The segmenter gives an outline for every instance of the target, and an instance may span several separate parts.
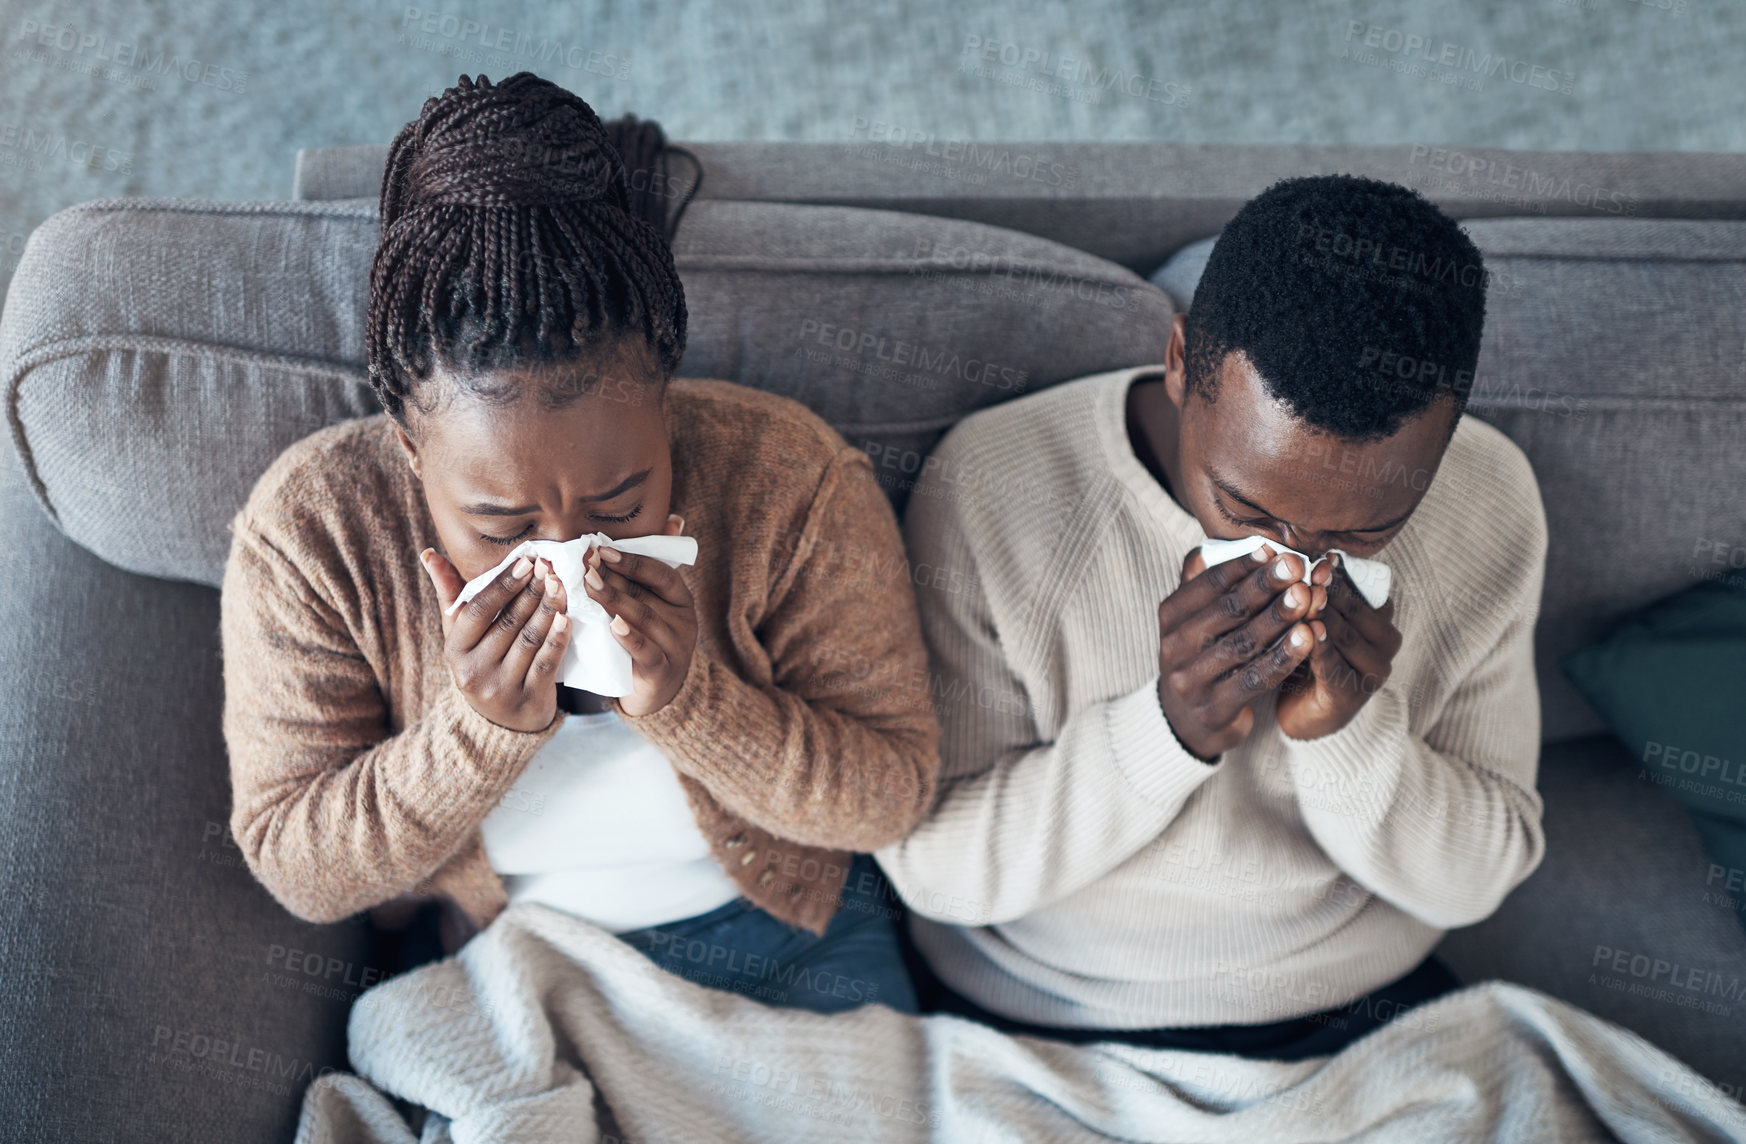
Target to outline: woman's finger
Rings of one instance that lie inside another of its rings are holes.
[[[549,570],[549,563],[538,561],[529,591],[537,589],[540,594],[538,602],[521,624],[502,659],[503,670],[509,679],[519,681],[527,679],[536,657],[548,645],[548,638],[557,620],[564,612],[562,581]]]
[[[596,568],[609,569],[643,586],[667,603],[679,606],[690,606],[693,602],[691,593],[676,569],[655,558],[626,552],[604,545],[590,553]]]
[[[541,687],[553,687],[557,681],[557,674],[571,635],[571,624],[568,616],[561,611],[556,614],[548,628],[544,641],[532,659],[523,682],[524,689],[529,692]]]
[[[618,643],[630,654],[634,665],[645,679],[658,679],[672,658],[667,648],[647,631],[627,622],[623,615],[615,615],[610,625],[610,629]]]
[[[584,586],[590,597],[596,601],[611,615],[623,615],[630,624],[652,635],[657,626],[673,626],[667,614],[680,606],[668,603],[645,586],[619,574],[608,564],[588,570],[584,577]]]
[[[523,627],[541,606],[544,596],[544,573],[550,566],[543,561],[534,560],[520,587],[511,597],[468,654],[480,660],[484,670],[493,671],[511,654],[515,640],[520,639]]]
[[[472,652],[486,636],[500,613],[529,583],[533,567],[531,558],[523,556],[503,572],[490,584],[460,607],[453,617],[451,647],[462,655]]]
[[[612,626],[614,634],[629,651],[634,643],[639,649],[646,643],[659,647],[670,658],[679,658],[685,641],[680,629],[684,609],[667,603],[642,586],[620,575],[606,565],[588,570],[584,577],[584,589],[613,619]]]

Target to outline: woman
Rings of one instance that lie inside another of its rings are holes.
[[[904,836],[929,804],[938,769],[937,736],[913,591],[905,577],[870,574],[903,555],[897,523],[865,457],[798,402],[725,382],[674,378],[685,347],[687,310],[654,195],[630,204],[625,166],[598,117],[576,96],[525,71],[498,84],[464,77],[396,136],[387,160],[365,338],[370,376],[385,413],[332,425],[291,446],[269,467],[236,517],[221,603],[235,835],[254,875],[295,915],[330,922],[372,907],[382,919],[422,901],[445,902],[443,948],[451,952],[512,901],[538,901],[602,925],[679,973],[775,1003],[831,1011],[871,1000],[914,1012],[914,997],[897,950],[892,896],[866,853]],[[634,668],[631,694],[609,699],[560,686],[555,672],[570,636],[565,587],[544,561],[521,561],[451,616],[448,605],[524,539],[564,541],[599,531],[618,539],[685,530],[699,543],[696,563],[679,568],[604,546],[590,553],[585,591],[606,609]]]

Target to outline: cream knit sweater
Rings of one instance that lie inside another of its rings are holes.
[[[1524,454],[1496,428],[1464,416],[1415,516],[1375,557],[1394,568],[1395,623],[1404,637],[1391,677],[1345,728],[1311,741],[1287,739],[1276,726],[1272,695],[1256,705],[1252,735],[1209,766],[1181,748],[1158,706],[1158,603],[1178,586],[1185,555],[1207,535],[1136,459],[1125,431],[1125,393],[1148,366],[1089,376],[971,415],[943,439],[919,478],[904,521],[943,729],[941,793],[917,831],[876,855],[916,917],[911,926],[920,949],[947,984],[992,1011],[1039,1024],[1117,1029],[1268,1023],[1340,1006],[1409,971],[1449,929],[1483,920],[1538,865],[1544,846],[1536,781],[1539,718],[1531,639],[1541,591],[1547,535],[1536,481]]]

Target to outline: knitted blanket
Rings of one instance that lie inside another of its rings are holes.
[[[512,905],[450,958],[414,969],[364,992],[349,1016],[349,1056],[359,1075],[330,1072],[305,1090],[297,1144],[435,1144],[441,1142],[876,1141],[1330,1142],[1335,1141],[1746,1141],[1746,1110],[1682,1063],[1627,1030],[1531,989],[1495,982],[1470,986],[1407,1013],[1334,1056],[1289,1063],[1110,1044],[1075,1046],[1012,1036],[951,1016],[910,1017],[875,1004],[835,1016],[783,1009],[695,983],[660,967],[598,927],[539,904]],[[416,1134],[389,1096],[429,1110]]]

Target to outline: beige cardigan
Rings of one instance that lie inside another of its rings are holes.
[[[939,766],[927,662],[897,522],[866,457],[797,401],[718,380],[672,379],[666,398],[674,472],[672,506],[699,542],[699,563],[679,569],[699,608],[698,642],[681,690],[664,709],[626,721],[669,757],[711,851],[749,899],[775,916],[820,934],[836,911],[851,852],[868,852],[903,837],[931,803]],[[231,829],[252,872],[289,911],[310,921],[335,921],[372,907],[434,899],[453,903],[446,923],[461,941],[500,913],[508,898],[484,851],[480,825],[566,716],[533,733],[503,728],[477,713],[453,683],[444,658],[438,598],[417,554],[440,543],[425,502],[385,413],[331,425],[290,446],[267,469],[230,525],[233,537],[223,585],[224,718],[233,789]]]

